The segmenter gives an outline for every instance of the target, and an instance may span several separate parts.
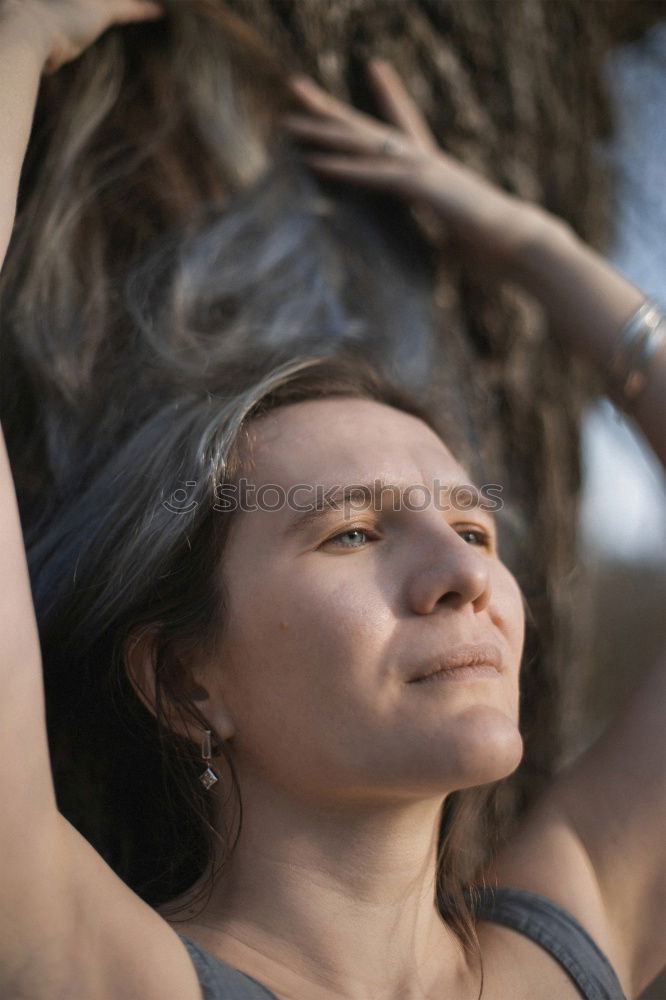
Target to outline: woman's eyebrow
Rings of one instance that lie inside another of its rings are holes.
[[[419,497],[422,501],[425,495],[423,491],[427,489],[423,484],[414,484],[406,487],[390,483],[380,479],[376,479],[369,483],[356,483],[345,486],[339,485],[326,486],[322,485],[311,485],[307,487],[314,495],[312,502],[306,505],[299,503],[300,511],[290,521],[285,529],[285,535],[290,536],[300,533],[326,517],[333,511],[349,505],[350,513],[370,509],[380,512],[386,509],[387,505],[386,499],[388,495],[392,511],[398,511],[403,506],[410,506],[404,502],[410,490],[415,489],[421,491]],[[481,509],[489,518],[496,529],[497,523],[493,510],[480,506],[481,491],[472,483],[466,484],[466,488],[474,490],[477,498],[474,504],[461,508],[460,513],[465,514]],[[447,491],[460,486],[459,482],[442,484],[437,481],[437,492]]]
[[[370,507],[375,510],[381,510],[382,494],[385,490],[396,490],[400,496],[400,488],[387,484],[380,480],[376,480],[372,483],[357,483],[346,486],[336,485],[329,486],[315,485],[308,487],[314,494],[312,502],[295,517],[291,519],[285,530],[285,534],[289,536],[299,533],[324,518],[334,510],[338,510],[346,504],[354,505],[353,510],[364,510]],[[305,503],[299,506],[305,507]]]

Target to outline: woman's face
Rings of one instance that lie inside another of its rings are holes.
[[[369,800],[389,801],[434,795],[499,779],[516,768],[523,748],[518,730],[518,676],[524,636],[523,604],[517,581],[499,558],[492,513],[478,509],[457,509],[444,487],[471,482],[441,440],[425,423],[403,412],[368,400],[333,398],[288,405],[251,424],[251,459],[248,466],[246,506],[254,500],[258,508],[237,514],[224,552],[223,577],[229,597],[221,658],[206,675],[213,723],[217,704],[231,717],[235,732],[230,744],[240,780],[266,782],[293,796],[330,802]],[[417,680],[441,667],[457,646],[484,643],[497,647],[498,669],[461,670]],[[398,488],[373,498],[355,493],[348,504],[321,502],[330,490],[378,482]],[[315,516],[303,509],[310,504],[324,510]]]

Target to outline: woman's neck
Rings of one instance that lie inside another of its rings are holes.
[[[305,810],[283,800],[245,806],[241,833],[231,862],[216,882],[208,903],[184,909],[174,920],[174,929],[193,934],[206,950],[250,974],[282,997],[308,996],[309,1000],[366,1000],[370,996],[383,1000],[422,1000],[449,995],[472,1000],[478,993],[478,971],[470,966],[460,942],[439,916],[434,902],[437,838],[441,801],[370,810]],[[192,891],[204,885],[208,872]],[[169,920],[167,907],[160,912]]]

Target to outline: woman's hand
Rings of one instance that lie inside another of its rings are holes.
[[[521,286],[542,304],[552,331],[571,350],[608,375],[620,331],[644,300],[644,295],[576,236],[568,225],[539,206],[508,194],[439,149],[425,120],[390,63],[375,59],[368,64],[369,77],[386,122],[362,113],[329,95],[307,77],[293,77],[290,88],[306,112],[286,114],[284,124],[295,137],[327,151],[304,153],[305,162],[325,177],[397,195],[418,208],[425,205],[469,260]],[[666,466],[665,417],[666,352],[663,348],[650,364],[648,384],[632,413],[660,459]]]
[[[0,0],[0,25],[7,20],[23,25],[25,37],[38,46],[43,60],[43,73],[52,74],[66,63],[75,59],[111,26],[156,19],[164,16],[164,8],[155,0]]]
[[[29,136],[42,74],[55,72],[62,65],[76,58],[110,26],[159,18],[164,14],[162,6],[154,0],[0,0],[0,267],[3,262],[13,227],[20,174]]]
[[[328,152],[303,154],[305,161],[323,176],[397,195],[417,208],[424,206],[434,213],[445,235],[468,249],[477,260],[502,270],[512,267],[520,250],[532,240],[535,233],[562,224],[537,205],[525,202],[503,191],[464,166],[439,148],[422,114],[407,92],[394,68],[385,60],[373,59],[368,64],[369,79],[388,124],[352,108],[329,95],[309,78],[299,76],[291,79],[290,88],[307,113],[291,113],[284,116],[284,124],[296,138],[325,148]]]

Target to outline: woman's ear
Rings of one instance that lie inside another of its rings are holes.
[[[175,699],[173,687],[171,691],[160,688],[160,707],[170,727],[173,731],[200,745],[203,727],[197,725],[193,719],[187,719],[183,707],[188,701],[194,703],[220,739],[229,739],[236,733],[233,721],[218,697],[211,698],[208,688],[201,683],[192,666],[193,656],[184,656],[175,660],[173,668],[180,698]],[[138,698],[153,716],[157,716],[157,690],[156,677],[158,642],[160,633],[160,624],[133,628],[123,644],[123,665],[129,681]]]

